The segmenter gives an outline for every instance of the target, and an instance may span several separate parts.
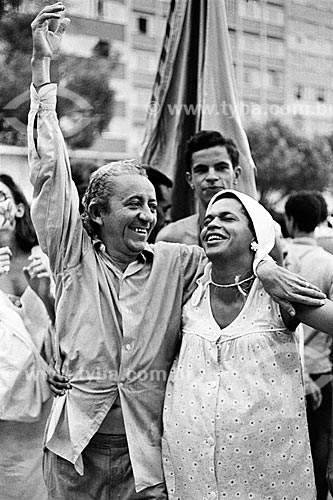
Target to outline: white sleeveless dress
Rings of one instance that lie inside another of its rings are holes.
[[[221,330],[213,317],[210,305],[209,273],[207,268],[196,292],[183,309],[183,339],[180,353],[172,368],[167,385],[164,413],[163,460],[169,499],[192,500],[236,499],[245,500],[315,500],[316,496],[306,417],[305,402],[300,358],[294,334],[286,329],[277,306],[266,293],[256,278],[243,309],[235,320],[227,327]]]

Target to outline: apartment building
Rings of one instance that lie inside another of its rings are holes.
[[[333,1],[326,0],[225,0],[234,64],[242,117],[244,125],[273,116],[278,117],[308,136],[333,132]],[[116,93],[114,115],[108,128],[94,144],[92,148],[102,151],[108,150],[122,155],[137,156],[144,131],[145,118],[163,39],[170,0],[70,0],[65,3],[73,23],[65,36],[63,46],[66,51],[90,57],[96,44],[100,43],[118,53],[119,63],[114,71],[110,84]]]

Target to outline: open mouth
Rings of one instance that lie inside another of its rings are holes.
[[[136,234],[144,236],[148,236],[148,228],[136,227],[130,227],[130,229],[136,233]]]
[[[217,241],[221,241],[226,239],[225,237],[219,234],[214,233],[210,233],[205,239],[206,242],[209,243],[215,242]]]

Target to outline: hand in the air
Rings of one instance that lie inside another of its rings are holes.
[[[62,36],[70,22],[69,18],[60,19],[65,9],[64,5],[60,1],[55,4],[44,7],[31,24],[33,39],[33,58],[38,59],[46,57],[51,58],[56,54],[59,49],[62,37]],[[54,19],[58,26],[54,32],[49,29],[49,21],[53,21]]]

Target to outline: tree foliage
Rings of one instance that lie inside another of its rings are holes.
[[[96,136],[106,129],[112,116],[112,106],[114,98],[114,93],[110,86],[110,81],[117,59],[113,53],[102,51],[97,48],[92,57],[88,59],[72,56],[59,55],[59,60],[52,62],[60,82],[60,86],[71,91],[74,98],[59,97],[57,109],[61,125],[63,122],[66,139],[71,147],[90,147]],[[31,77],[30,63],[32,47],[31,31],[30,24],[35,15],[10,12],[5,14],[0,21],[0,142],[6,144],[25,145],[25,125],[27,121],[28,103],[27,96],[20,98],[14,109],[7,109],[9,104],[29,88]],[[12,126],[12,117],[17,119],[18,126]],[[78,105],[80,98],[87,106]],[[59,91],[60,96],[64,94]]]
[[[330,167],[332,160],[332,152],[327,141],[323,138],[308,139],[299,135],[286,125],[277,120],[271,120],[263,124],[255,124],[248,128],[247,133],[254,161],[257,167],[257,185],[262,203],[267,206],[271,205],[273,199],[280,199],[292,192],[304,189],[321,191],[329,186],[330,178]]]

